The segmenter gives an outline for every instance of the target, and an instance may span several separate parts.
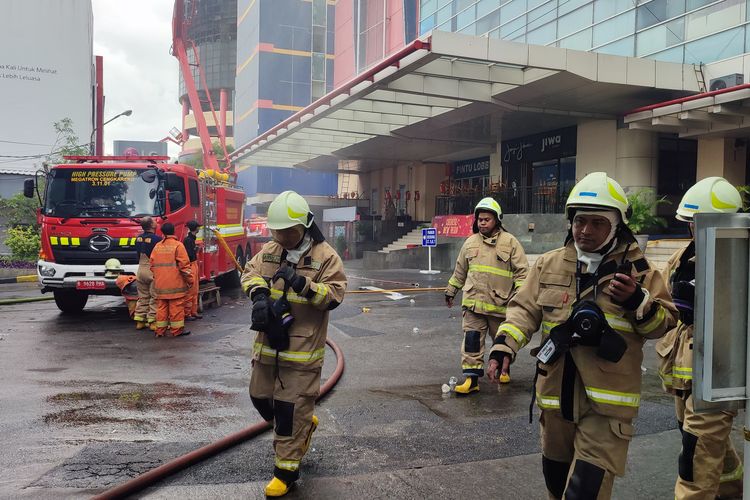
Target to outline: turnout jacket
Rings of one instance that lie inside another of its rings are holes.
[[[329,312],[342,302],[347,284],[341,259],[332,247],[326,241],[318,243],[314,242],[311,248],[299,261],[296,267],[296,274],[305,278],[306,284],[299,295],[290,288],[287,295],[294,321],[289,331],[290,344],[288,350],[278,352],[278,365],[307,370],[319,369],[323,364]],[[277,243],[272,241],[265,244],[260,251],[246,264],[241,280],[243,290],[249,295],[265,290],[269,295],[271,301],[282,297],[284,281],[280,279],[273,283],[269,282],[283,262],[287,252]],[[257,332],[254,344],[253,359],[264,364],[276,364],[277,351],[271,348],[263,332]]]
[[[449,297],[455,296],[459,290],[463,290],[462,307],[475,313],[501,317],[505,316],[507,305],[515,290],[523,284],[528,271],[528,262],[522,246],[514,236],[503,230],[487,238],[476,232],[464,242],[457,259],[454,272],[448,282],[445,293]]]
[[[189,259],[183,244],[176,239],[174,235],[169,235],[163,240],[156,244],[151,252],[150,263],[150,268],[153,274],[155,298],[160,299],[174,299],[184,297],[196,278],[192,274]]]
[[[662,274],[652,267],[635,244],[631,244],[625,257],[633,263],[631,275],[649,295],[641,316],[638,320],[636,311],[629,311],[616,304],[604,293],[622,260],[626,250],[626,243],[620,243],[601,263],[599,268],[596,302],[605,314],[609,325],[626,340],[627,349],[619,362],[610,362],[596,355],[596,347],[577,345],[550,364],[537,363],[536,404],[543,410],[561,411],[569,416],[576,370],[594,411],[606,416],[630,420],[637,415],[640,402],[642,349],[646,339],[659,338],[675,324],[677,314]],[[542,255],[532,268],[524,284],[510,302],[505,322],[499,327],[491,353],[501,350],[513,356],[528,343],[535,332],[541,329],[542,335],[540,346],[545,342],[551,329],[567,320],[576,300],[576,278],[577,256],[574,244],[571,240],[565,246]],[[580,300],[593,299],[593,274],[582,274]]]
[[[656,347],[659,363],[659,375],[662,381],[662,385],[665,391],[672,394],[679,394],[684,391],[692,391],[693,353],[693,325],[687,325],[678,320],[676,327],[672,329],[662,338],[657,342]],[[669,277],[668,286],[671,294],[672,288],[672,277],[676,272],[683,254],[687,251],[687,247],[674,253],[665,265],[664,274]],[[688,260],[695,262],[695,255]]]

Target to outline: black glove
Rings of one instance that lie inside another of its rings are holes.
[[[283,279],[298,294],[302,292],[306,284],[305,278],[296,274],[296,271],[294,267],[286,265],[282,265],[277,271],[272,278],[272,283],[279,279]]]
[[[268,295],[264,293],[259,293],[253,296],[253,306],[251,316],[251,330],[264,331],[268,326],[272,316]]]
[[[511,358],[510,354],[504,351],[494,351],[490,353],[489,359],[498,361],[498,367],[495,373],[488,373],[487,375],[491,378],[495,380],[499,379],[502,369],[504,360],[506,357]]]
[[[694,309],[695,287],[692,282],[684,281],[677,281],[673,284],[672,291],[673,302],[677,308],[680,314],[680,321],[687,325],[692,325],[694,321]]]

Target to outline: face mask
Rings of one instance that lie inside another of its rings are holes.
[[[297,265],[302,256],[311,248],[312,244],[312,239],[310,235],[306,233],[299,245],[295,249],[287,251],[286,260],[291,263]]]

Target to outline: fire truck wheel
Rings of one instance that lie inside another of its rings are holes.
[[[236,254],[236,258],[241,267],[244,269],[246,264],[246,257],[241,248],[242,247],[237,247]]]
[[[81,312],[84,308],[88,299],[88,294],[73,290],[61,290],[53,292],[55,302],[60,311],[67,314],[76,314]]]

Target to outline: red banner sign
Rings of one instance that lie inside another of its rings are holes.
[[[432,226],[436,228],[438,236],[451,237],[456,237],[465,238],[473,234],[472,229],[474,219],[474,215],[448,215],[446,216],[435,216],[432,222]]]

